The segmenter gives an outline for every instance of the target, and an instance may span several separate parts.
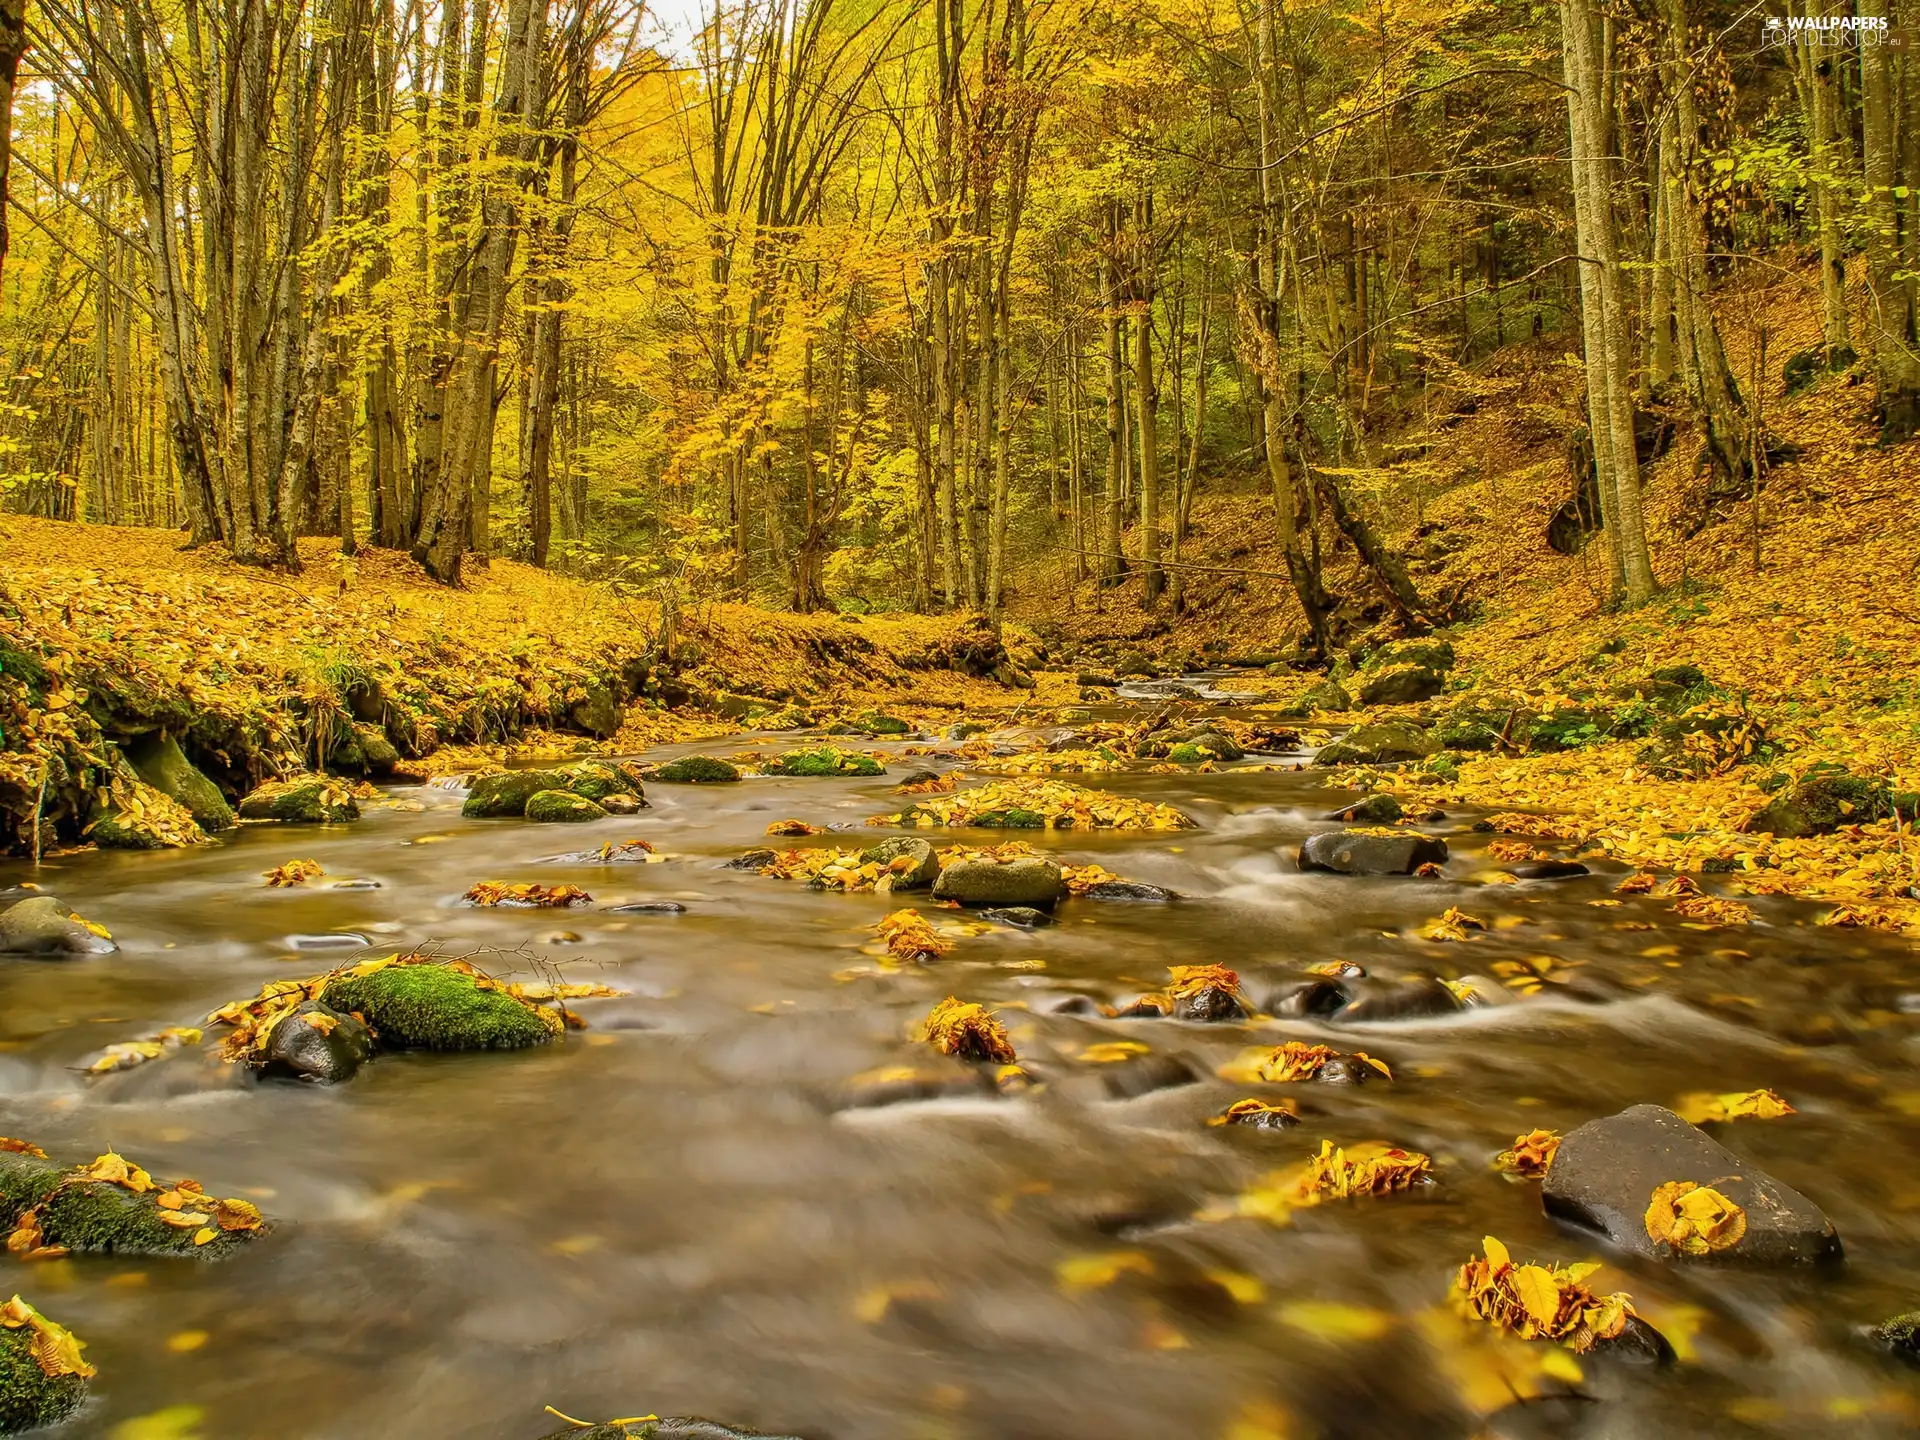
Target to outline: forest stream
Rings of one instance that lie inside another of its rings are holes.
[[[205,848],[0,864],[0,889],[31,881],[114,933],[118,953],[60,962],[0,959],[0,1128],[72,1163],[109,1150],[260,1206],[273,1229],[246,1253],[217,1263],[74,1255],[33,1265],[34,1292],[86,1341],[103,1378],[67,1434],[218,1437],[541,1436],[579,1418],[691,1413],[815,1440],[1172,1440],[1176,1437],[1911,1434],[1916,1386],[1862,1331],[1920,1295],[1920,985],[1900,936],[1814,926],[1814,905],[1758,896],[1752,926],[1705,929],[1650,896],[1616,893],[1628,871],[1596,859],[1575,878],[1498,884],[1473,812],[1422,824],[1451,848],[1442,879],[1301,873],[1295,851],[1353,796],[1306,769],[1089,775],[1077,782],[1181,807],[1195,830],[966,832],[969,844],[1012,839],[1179,894],[1173,902],[1063,900],[1049,927],[973,923],[936,962],[892,967],[875,951],[873,925],[908,898],[834,893],[724,865],[791,816],[830,830],[792,845],[872,843],[911,759],[875,779],[754,778],[732,785],[648,785],[649,810],[573,826],[462,818],[458,788],[396,785],[353,826],[248,825]],[[1519,1133],[1573,1128],[1633,1105],[1764,1087],[1790,1100],[1794,1114],[1709,1126],[1716,1139],[1823,1208],[1845,1244],[1845,1261],[1785,1268],[1641,1259],[1546,1217],[1537,1186],[1491,1164]],[[573,1002],[587,1028],[518,1053],[384,1055],[338,1087],[256,1080],[205,1043],[117,1074],[84,1073],[102,1047],[204,1017],[269,982],[430,943],[503,977],[602,983],[626,994]],[[1590,1358],[1562,1396],[1500,1408],[1430,1336],[1456,1270],[1490,1235],[1542,1262],[1606,1261],[1593,1287],[1624,1291],[1680,1354],[1666,1367]],[[1235,969],[1252,1005],[1338,960],[1381,980],[1435,973],[1473,998],[1459,1013],[1365,1024],[1267,1017],[1215,1023],[1107,1016],[1187,964]],[[913,1025],[947,994],[995,1009],[1034,1085],[886,1105],[853,1104],[852,1078],[918,1062]],[[1312,1154],[1322,1142],[1384,1141],[1433,1157],[1431,1185],[1302,1209],[1286,1223],[1219,1214],[1220,1204]],[[1368,1053],[1393,1072],[1364,1085],[1251,1085],[1218,1077],[1244,1050],[1294,1038]],[[593,901],[567,910],[474,909],[458,897],[481,880],[574,883]],[[1246,1095],[1297,1100],[1300,1124],[1281,1130],[1205,1123]],[[545,857],[639,837],[654,843],[657,864],[552,864]],[[319,861],[326,880],[275,890],[260,875],[295,856]],[[1485,923],[1452,943],[1418,934],[1451,906]],[[682,912],[611,913],[638,901],[679,901]],[[969,919],[918,897],[935,924]]]

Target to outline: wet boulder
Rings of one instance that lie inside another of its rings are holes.
[[[598,761],[583,761],[563,768],[559,773],[565,777],[564,789],[576,796],[600,803],[616,796],[628,796],[641,803],[634,808],[644,808],[644,785],[637,773],[631,773],[627,767]]]
[[[1350,995],[1343,982],[1316,976],[1284,981],[1272,987],[1261,1002],[1261,1008],[1272,1015],[1290,1018],[1328,1018],[1342,1010],[1350,1001]]]
[[[934,884],[940,873],[940,864],[933,846],[927,841],[912,837],[894,837],[862,851],[859,858],[862,865],[875,864],[891,870],[894,876],[891,887],[895,890],[920,889]]]
[[[1465,1006],[1447,985],[1432,975],[1397,981],[1363,979],[1347,983],[1349,1002],[1331,1017],[1338,1023],[1367,1024],[1440,1017],[1459,1013]]]
[[[1419,760],[1435,753],[1441,746],[1427,731],[1406,722],[1391,721],[1356,727],[1318,752],[1314,763],[1327,766],[1350,764],[1391,764]]]
[[[864,714],[857,718],[856,723],[862,732],[877,736],[904,736],[912,733],[912,726],[904,719],[877,711]]]
[[[471,818],[524,817],[527,804],[532,796],[543,791],[568,789],[570,778],[565,771],[538,769],[499,772],[474,778],[462,807],[462,815]]]
[[[662,782],[694,784],[738,782],[742,777],[738,768],[725,760],[704,756],[685,756],[666,763],[653,771],[653,778]]]
[[[740,871],[759,872],[776,860],[777,852],[768,848],[757,848],[744,852],[740,855],[722,863],[720,868]]]
[[[219,788],[186,757],[177,740],[160,731],[128,744],[123,752],[141,780],[186,808],[203,831],[211,833],[233,827],[235,821],[234,812]]]
[[[1438,696],[1445,688],[1445,678],[1440,672],[1420,665],[1400,665],[1362,676],[1357,696],[1362,706],[1415,704]]]
[[[359,807],[347,786],[339,781],[318,775],[264,783],[242,799],[238,812],[241,819],[313,824],[341,823],[359,818]]]
[[[1200,724],[1171,732],[1157,740],[1150,748],[1150,753],[1164,756],[1178,763],[1194,763],[1206,759],[1233,761],[1244,757],[1245,751],[1238,743],[1209,724]]]
[[[446,964],[391,965],[365,975],[333,980],[318,998],[331,1010],[359,1015],[372,1029],[382,1048],[457,1051],[522,1048],[551,1040],[560,1033],[563,1023],[556,1012],[528,1003]]]
[[[1047,859],[1031,858],[998,861],[984,857],[959,860],[943,868],[934,884],[933,895],[936,900],[952,900],[964,905],[1050,907],[1060,899],[1066,887],[1060,867]]]
[[[1201,1077],[1192,1064],[1176,1054],[1149,1053],[1134,1056],[1124,1061],[1101,1067],[1101,1083],[1107,1095],[1114,1099],[1132,1099],[1159,1091],[1184,1086],[1198,1081]]]
[[[1402,819],[1404,812],[1400,802],[1392,795],[1376,793],[1330,814],[1326,818],[1351,824],[1372,825],[1392,825]]]
[[[53,896],[36,896],[16,902],[0,913],[0,952],[46,956],[97,954],[113,953],[118,947],[104,930],[81,919]]]
[[[29,1324],[12,1328],[0,1328],[0,1436],[53,1427],[70,1416],[79,1408],[85,1395],[86,1377],[76,1374],[48,1375],[35,1357],[34,1345],[38,1332]]]
[[[334,1010],[317,1001],[306,1001],[277,1023],[270,1034],[261,1070],[264,1074],[330,1084],[350,1080],[372,1055],[373,1037],[367,1025],[352,1015]]]
[[[1359,829],[1322,832],[1309,837],[1298,851],[1297,860],[1301,871],[1321,871],[1349,875],[1411,875],[1423,864],[1444,864],[1449,854],[1444,840],[1412,832]]]
[[[980,918],[1022,929],[1037,929],[1052,924],[1052,918],[1046,911],[1029,906],[1006,906],[986,909],[980,912]]]
[[[122,781],[110,802],[95,809],[84,833],[100,848],[138,850],[188,847],[202,843],[205,835],[185,806],[141,780]]]
[[[566,790],[549,789],[536,792],[526,800],[524,815],[527,820],[538,823],[577,823],[606,818],[609,812],[594,801]]]
[[[1768,1264],[1838,1260],[1842,1246],[1831,1222],[1811,1200],[1759,1170],[1671,1111],[1656,1105],[1638,1105],[1612,1116],[1587,1122],[1564,1137],[1542,1186],[1542,1201],[1551,1216],[1600,1232],[1617,1245],[1648,1258],[1675,1259],[1676,1252],[1650,1235],[1645,1218],[1655,1190],[1671,1182],[1684,1181],[1715,1189],[1745,1212],[1746,1230],[1736,1243],[1715,1253],[1718,1258]]]
[[[1142,882],[1117,880],[1098,883],[1087,888],[1083,893],[1084,898],[1097,901],[1111,901],[1159,903],[1171,902],[1181,898],[1178,893],[1164,887]]]
[[[1836,767],[1819,767],[1809,771],[1779,793],[1753,817],[1748,829],[1785,838],[1801,838],[1832,833],[1846,825],[1865,824],[1887,819],[1895,812],[1891,787],[1884,779],[1861,778]]]

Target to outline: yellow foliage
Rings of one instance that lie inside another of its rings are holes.
[[[938,1003],[918,1027],[917,1038],[944,1053],[966,1059],[1008,1064],[1016,1060],[1016,1054],[1001,1023],[982,1006],[950,996]]]
[[[1333,1200],[1395,1193],[1432,1183],[1431,1157],[1378,1142],[1368,1142],[1348,1148],[1336,1148],[1331,1141],[1322,1140],[1319,1151],[1295,1169],[1271,1173],[1264,1182],[1236,1196],[1229,1206],[1209,1208],[1200,1218],[1216,1220],[1235,1216],[1261,1218],[1275,1224],[1289,1224],[1293,1211]]]
[[[1314,1079],[1329,1061],[1342,1057],[1329,1046],[1299,1041],[1287,1041],[1275,1047],[1254,1049],[1223,1066],[1219,1073],[1228,1080],[1288,1083]],[[1356,1051],[1350,1058],[1362,1061],[1387,1078],[1392,1079],[1392,1073],[1386,1062]]]
[[[1628,1295],[1620,1292],[1597,1297],[1584,1282],[1602,1267],[1588,1262],[1562,1268],[1533,1264],[1515,1265],[1505,1245],[1490,1235],[1483,1240],[1484,1257],[1475,1256],[1461,1266],[1454,1280],[1453,1297],[1456,1308],[1520,1339],[1550,1339],[1576,1352],[1586,1352],[1597,1342],[1617,1337],[1635,1314]]]
[[[466,902],[483,907],[503,906],[513,908],[557,908],[589,903],[593,897],[581,888],[570,884],[549,885],[531,882],[506,883],[489,881],[475,884],[462,897]]]
[[[1561,1142],[1561,1137],[1557,1132],[1541,1129],[1536,1130],[1516,1137],[1512,1146],[1497,1157],[1495,1163],[1497,1169],[1528,1179],[1542,1179],[1547,1172]]]
[[[1439,917],[1430,921],[1419,931],[1420,937],[1431,941],[1452,942],[1464,942],[1470,939],[1469,931],[1483,932],[1487,929],[1486,922],[1455,907],[1450,907]]]
[[[68,1376],[84,1378],[93,1376],[97,1371],[80,1356],[85,1344],[63,1327],[45,1317],[16,1294],[4,1305],[0,1305],[0,1328],[13,1329],[29,1328],[33,1333],[31,1352],[38,1368],[49,1378]]]
[[[1176,808],[1056,781],[1004,780],[942,798],[930,798],[896,815],[874,817],[869,824],[920,826],[968,826],[986,819],[1003,822],[1009,817],[1033,816],[1047,828],[1173,830],[1193,827],[1196,822]]]
[[[324,875],[324,871],[318,862],[310,859],[292,859],[262,874],[269,887],[280,888],[302,886],[310,879]]]
[[[877,923],[876,929],[892,957],[907,962],[919,962],[937,959],[952,951],[952,942],[937,934],[927,920],[911,907],[890,913]]]
[[[1796,1113],[1793,1107],[1774,1091],[1764,1088],[1748,1092],[1735,1092],[1716,1094],[1704,1092],[1686,1094],[1676,1103],[1675,1110],[1683,1118],[1695,1124],[1723,1122],[1739,1118],[1773,1119]]]

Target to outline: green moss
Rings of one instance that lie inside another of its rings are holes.
[[[975,827],[988,828],[1047,828],[1047,819],[1042,813],[1019,808],[1008,808],[986,812],[974,817],[969,823]]]
[[[1913,1311],[1893,1317],[1875,1328],[1872,1334],[1882,1343],[1909,1357],[1920,1358],[1920,1311]]]
[[[566,772],[555,770],[520,770],[482,776],[474,779],[462,808],[462,815],[472,818],[494,818],[524,815],[528,800],[539,791],[568,789],[570,778]]]
[[[190,762],[175,739],[162,735],[155,735],[124,747],[127,758],[143,781],[185,806],[202,829],[211,832],[230,828],[234,823],[234,813],[217,786]]]
[[[344,784],[321,776],[308,776],[289,781],[271,782],[261,785],[243,799],[239,808],[240,818],[300,823],[336,823],[359,818],[359,807]]]
[[[526,801],[525,818],[530,821],[542,823],[575,823],[603,818],[609,813],[593,800],[565,790],[550,789],[537,792]]]
[[[595,761],[587,761],[565,767],[561,773],[567,777],[565,788],[574,795],[594,802],[616,794],[629,794],[638,797],[643,793],[640,783],[612,765]]]
[[[472,977],[442,965],[391,966],[359,978],[333,981],[319,999],[332,1009],[360,1014],[387,1048],[417,1048],[454,1051],[521,1048],[550,1041],[562,1028],[559,1016],[498,991],[481,989]]]
[[[1180,764],[1198,764],[1211,757],[1194,743],[1184,742],[1172,746],[1167,753],[1167,759]]]
[[[721,783],[737,781],[741,778],[740,771],[730,763],[716,758],[703,756],[686,756],[663,765],[654,772],[654,779],[674,783]]]
[[[860,717],[857,723],[868,733],[876,735],[904,735],[910,733],[912,727],[903,719],[877,712],[871,712]]]
[[[0,1330],[0,1434],[11,1434],[53,1425],[68,1417],[79,1407],[86,1383],[78,1376],[47,1377],[31,1354],[31,1330],[24,1328],[16,1330]]]
[[[790,752],[781,756],[768,767],[769,772],[787,776],[816,777],[847,776],[871,776],[885,774],[885,767],[870,756],[841,750],[832,746],[822,746],[814,750]]]
[[[1803,775],[1791,788],[1776,795],[1750,822],[1751,830],[1794,839],[1832,833],[1843,826],[1871,823],[1889,818],[1895,812],[1892,791],[1886,780],[1857,777],[1835,767],[1815,767]]]
[[[261,1232],[223,1231],[205,1245],[193,1245],[195,1230],[163,1223],[156,1190],[139,1195],[118,1184],[65,1180],[66,1170],[50,1161],[12,1153],[0,1153],[0,1220],[10,1232],[24,1211],[34,1208],[46,1244],[63,1246],[77,1254],[172,1256],[202,1260],[224,1258]]]

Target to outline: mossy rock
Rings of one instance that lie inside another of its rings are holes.
[[[462,815],[471,818],[523,817],[530,797],[542,791],[570,789],[570,776],[565,770],[516,770],[480,776],[473,781],[462,807]]]
[[[1047,827],[1047,818],[1039,812],[1013,807],[988,811],[973,817],[967,823],[975,827],[985,828],[1042,829]]]
[[[742,775],[738,768],[725,760],[704,756],[685,756],[662,765],[653,772],[653,779],[670,783],[724,783],[740,781]]]
[[[0,1152],[0,1221],[10,1233],[25,1210],[35,1209],[45,1244],[63,1246],[75,1254],[103,1254],[176,1257],[203,1260],[224,1258],[250,1242],[263,1231],[219,1231],[206,1245],[193,1244],[197,1227],[182,1228],[163,1222],[157,1197],[166,1187],[163,1183],[141,1195],[114,1183],[70,1179],[68,1171],[52,1161],[18,1153]]]
[[[1441,748],[1435,739],[1415,726],[1398,721],[1357,727],[1318,752],[1315,763],[1326,766],[1346,764],[1389,764],[1424,759]]]
[[[875,776],[885,774],[885,766],[870,756],[861,753],[844,751],[832,746],[823,746],[813,750],[795,751],[784,754],[768,766],[769,773],[797,777]]]
[[[353,725],[353,735],[360,752],[362,767],[370,774],[378,776],[390,774],[401,758],[397,749],[390,740],[382,727],[376,724],[360,722]]]
[[[616,765],[595,761],[586,761],[565,767],[560,773],[567,777],[564,788],[576,796],[597,802],[613,795],[630,795],[643,799],[643,785],[637,776],[630,775]]]
[[[1344,713],[1354,708],[1353,698],[1336,680],[1328,679],[1316,684],[1304,692],[1290,705],[1284,708],[1280,713],[1289,717],[1304,718],[1323,711]]]
[[[1880,1343],[1912,1362],[1920,1362],[1920,1309],[1896,1316],[1875,1327],[1871,1333]]]
[[[235,824],[234,812],[219,788],[186,757],[177,740],[160,733],[124,746],[125,755],[142,781],[184,806],[203,830],[210,833],[230,828]]]
[[[1362,668],[1365,672],[1374,673],[1402,666],[1415,666],[1442,673],[1455,665],[1455,653],[1451,643],[1442,639],[1420,638],[1388,642],[1369,654]]]
[[[599,738],[611,736],[618,730],[624,717],[623,710],[612,687],[602,682],[593,682],[584,687],[585,695],[568,706],[566,718],[576,728]]]
[[[947,728],[946,737],[952,740],[965,740],[991,731],[994,727],[986,722],[968,720],[956,722]]]
[[[1412,664],[1399,664],[1388,668],[1367,672],[1362,678],[1358,692],[1359,701],[1364,706],[1413,704],[1433,698],[1444,691],[1446,682],[1442,672],[1428,666]]]
[[[1872,823],[1890,818],[1895,812],[1890,784],[1883,779],[1865,779],[1837,769],[1813,769],[1790,787],[1782,789],[1751,821],[1749,829],[1785,838],[1803,838],[1831,833],[1847,825]]]
[[[861,729],[870,734],[878,736],[902,736],[912,732],[912,726],[904,719],[879,712],[870,712],[859,717],[857,722]]]
[[[1491,751],[1499,742],[1499,732],[1489,725],[1473,720],[1455,720],[1447,723],[1438,732],[1439,742],[1449,750],[1476,752]]]
[[[97,812],[87,828],[86,837],[102,848],[138,850],[181,848],[204,843],[204,833],[185,806],[141,780],[128,786],[129,806],[111,805]]]
[[[566,790],[551,789],[535,792],[527,801],[524,814],[528,821],[539,823],[576,823],[606,818],[609,812],[593,800]]]
[[[811,713],[798,707],[790,707],[758,718],[754,721],[758,728],[768,731],[790,731],[806,729],[815,723]]]
[[[84,1397],[86,1380],[74,1375],[48,1377],[32,1355],[32,1329],[0,1330],[0,1436],[53,1426],[73,1414]]]
[[[342,783],[323,776],[306,776],[290,780],[269,782],[258,787],[242,799],[238,812],[241,819],[278,821],[288,823],[339,823],[358,819],[360,812],[357,802]]]
[[[563,1023],[557,1014],[515,998],[499,990],[483,989],[473,977],[443,964],[391,965],[363,976],[332,981],[319,998],[330,1009],[357,1014],[374,1029],[382,1047],[458,1051],[523,1048],[548,1042],[561,1032]]]

